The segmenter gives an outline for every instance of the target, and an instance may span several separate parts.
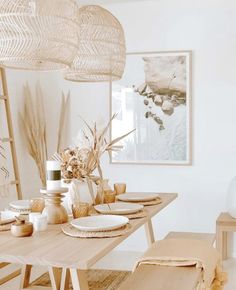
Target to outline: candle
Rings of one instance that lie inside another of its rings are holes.
[[[33,224],[35,231],[45,231],[47,228],[47,217],[44,215],[40,214],[35,216],[34,215],[34,220]]]
[[[47,190],[53,190],[61,188],[61,165],[60,161],[47,161],[46,163],[47,181]]]

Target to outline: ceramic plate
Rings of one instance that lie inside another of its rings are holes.
[[[125,193],[117,196],[118,199],[122,201],[130,201],[134,202],[145,201],[151,201],[159,197],[159,194],[155,193]]]
[[[118,215],[126,214],[130,214],[135,213],[141,211],[144,207],[143,205],[132,203],[119,202],[115,203],[110,203],[108,207],[108,204],[103,204],[97,205],[94,207],[99,213],[106,214],[120,214]]]
[[[102,215],[98,216],[92,216],[79,218],[71,221],[71,225],[78,229],[82,231],[105,231],[117,229],[129,223],[129,219],[125,217],[121,216],[111,215]]]
[[[18,210],[30,210],[31,208],[31,201],[29,200],[18,200],[14,201],[10,203],[9,204],[10,207]]]

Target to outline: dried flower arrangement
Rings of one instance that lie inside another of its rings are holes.
[[[25,138],[29,154],[34,160],[38,169],[38,170],[42,185],[45,186],[46,184],[46,178],[45,165],[48,158],[47,139],[47,130],[45,112],[44,107],[43,94],[41,89],[39,85],[36,86],[36,99],[33,98],[30,90],[28,85],[23,87],[24,97],[24,109],[22,115],[20,112],[20,122]],[[69,95],[68,93],[67,100],[63,93],[62,97],[61,110],[59,120],[58,138],[57,145],[58,151],[61,147],[63,132],[65,124],[65,120],[68,108],[69,103]]]
[[[116,114],[114,114],[105,127],[101,130],[97,130],[97,124],[95,123],[93,127],[89,126],[87,122],[84,121],[89,133],[82,131],[82,139],[79,145],[74,148],[70,148],[66,149],[60,153],[59,158],[62,163],[62,177],[65,179],[81,179],[88,178],[94,180],[98,179],[92,175],[97,168],[100,180],[104,179],[103,178],[103,173],[101,168],[100,159],[102,155],[106,152],[116,151],[122,149],[122,145],[115,145],[130,134],[135,131],[135,129],[109,142],[106,139],[106,135],[110,127],[111,123],[116,116]]]

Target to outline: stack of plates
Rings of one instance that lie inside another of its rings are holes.
[[[10,202],[9,205],[11,211],[16,212],[22,214],[29,214],[31,211],[31,201],[29,200],[15,200],[17,201]]]
[[[125,193],[117,196],[118,200],[125,202],[143,202],[152,201],[157,199],[160,198],[159,194],[155,193]]]
[[[117,215],[101,215],[97,216],[92,216],[84,217],[72,220],[71,223],[72,226],[81,231],[92,232],[110,231],[118,229],[123,227],[129,223],[129,219],[126,217],[121,216]]]

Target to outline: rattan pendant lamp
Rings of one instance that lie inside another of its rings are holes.
[[[76,58],[74,60],[70,70],[66,72],[65,79],[78,82],[89,82],[110,81],[119,80],[122,76],[124,71],[126,56],[126,49],[124,31],[119,21],[107,10],[97,5],[89,5],[83,6],[78,10],[79,36],[79,47]]]
[[[78,50],[78,28],[77,17],[78,7],[75,0],[0,0],[0,66],[18,69],[43,70],[56,70],[66,68],[70,66]]]

